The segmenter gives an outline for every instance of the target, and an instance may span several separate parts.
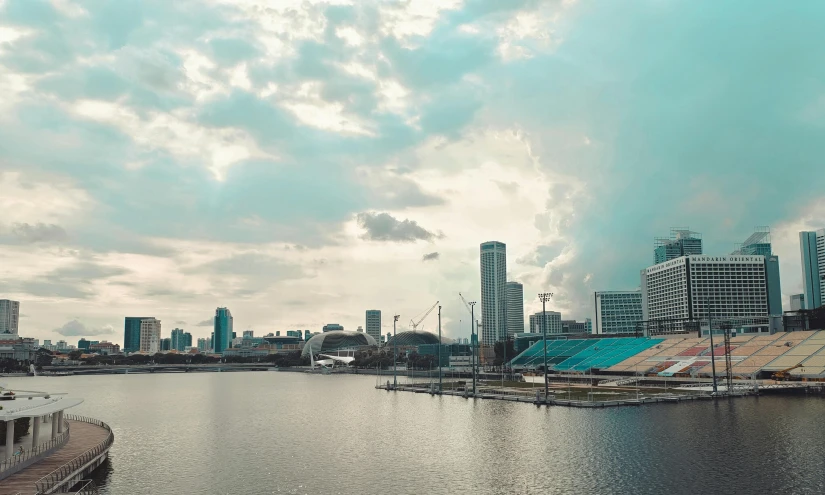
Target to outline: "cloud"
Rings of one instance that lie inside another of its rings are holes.
[[[178,320],[174,322],[176,323],[175,324],[181,325],[185,325],[186,323],[186,321]]]
[[[100,327],[90,328],[77,319],[66,322],[66,323],[53,331],[66,337],[83,336],[96,336],[111,335],[115,333],[114,329],[111,325],[107,325]]]
[[[441,255],[437,252],[431,252],[433,253],[428,253],[424,255],[423,254],[422,261],[429,261],[438,260],[440,256]]]
[[[16,223],[12,225],[12,234],[25,243],[52,242],[61,242],[67,240],[68,236],[65,230],[58,225],[52,224],[38,223],[33,225],[26,223]]]
[[[415,242],[419,240],[431,241],[443,237],[443,234],[431,232],[419,225],[416,221],[405,219],[401,221],[387,213],[379,213],[365,212],[358,214],[356,218],[359,225],[366,231],[362,236],[363,239],[388,242]]]
[[[201,327],[213,327],[214,325],[214,318],[210,318],[205,320],[196,323],[195,327],[196,326]]]

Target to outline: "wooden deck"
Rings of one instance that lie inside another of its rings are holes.
[[[105,440],[109,433],[106,429],[89,423],[76,421],[68,421],[70,425],[70,438],[66,445],[49,456],[0,482],[0,495],[13,495],[19,493],[31,495],[36,493],[35,482],[76,457],[93,448]]]

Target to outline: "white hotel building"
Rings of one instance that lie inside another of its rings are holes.
[[[781,300],[775,300],[779,291],[779,281],[778,262],[775,256],[747,255],[714,256],[691,255],[681,257],[652,266],[641,272],[643,320],[699,320],[702,327],[706,329],[709,304],[711,319],[718,320],[726,319],[730,320],[754,318],[767,317],[772,313],[769,309],[769,303],[778,304],[781,312]]]

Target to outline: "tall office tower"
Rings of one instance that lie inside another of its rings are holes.
[[[184,351],[186,346],[191,346],[191,334],[186,333],[181,329],[177,328],[173,329],[170,335],[171,342],[170,346],[170,350]],[[188,344],[186,336],[189,335]]]
[[[147,318],[140,320],[139,347],[140,352],[154,354],[161,350],[161,321],[154,318]]]
[[[698,320],[705,325],[710,310],[713,319],[745,319],[770,316],[776,308],[775,295],[779,293],[778,261],[773,257],[739,255],[735,256],[686,256],[652,266],[641,272],[641,281],[643,320]],[[767,330],[768,326],[754,323],[753,331]],[[778,305],[781,314],[781,296]]]
[[[523,333],[525,325],[524,316],[524,302],[523,287],[522,283],[510,281],[505,283],[506,305],[506,327],[507,335],[511,337],[518,333]]]
[[[552,311],[546,311],[546,328],[548,335],[553,334],[562,334],[561,313]],[[541,311],[529,316],[529,321],[530,333],[534,333],[543,334],[544,330],[545,330],[543,321],[544,313]]]
[[[184,332],[184,351],[186,347],[192,347],[193,343],[193,338],[190,332]]]
[[[805,309],[804,294],[794,294],[790,296],[790,311],[796,311],[800,310]]]
[[[216,309],[214,321],[214,330],[213,347],[215,353],[221,353],[230,347],[233,331],[233,318],[230,311],[226,308],[219,308]]]
[[[702,244],[701,233],[693,232],[688,229],[676,228],[672,228],[671,233],[669,238],[656,238],[654,242],[654,264],[665,262],[682,256],[702,254]]]
[[[207,350],[207,339],[205,338],[198,338],[197,341],[197,347],[199,351],[203,352]]]
[[[595,293],[595,317],[596,321],[595,334],[628,334],[636,332],[636,325],[643,320],[642,299],[641,289],[630,291],[603,291]]]
[[[12,334],[17,335],[19,330],[19,307],[20,303],[18,301],[6,300],[0,300],[0,334]]]
[[[821,229],[814,232],[800,232],[800,243],[803,278],[805,309],[814,309],[823,305],[823,294],[825,294],[825,229]]]
[[[141,321],[147,319],[152,319],[152,317],[125,317],[124,340],[123,352],[127,353],[140,351],[141,333]]]
[[[365,325],[366,333],[374,338],[377,343],[380,339],[381,333],[381,327],[382,323],[381,318],[381,310],[366,310],[366,320]]]
[[[173,349],[172,346],[171,338],[162,338],[160,342],[160,350],[163,351],[169,351]]]
[[[480,244],[481,303],[482,329],[482,344],[492,346],[499,340],[503,340],[506,329],[506,244],[496,241],[491,241]]]

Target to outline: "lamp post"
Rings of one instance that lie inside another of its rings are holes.
[[[397,386],[397,352],[396,329],[396,323],[401,315],[394,315],[393,326],[393,350],[394,354],[393,367],[393,388],[395,389]]]
[[[546,309],[546,302],[553,296],[553,292],[547,292],[545,293],[540,293],[539,297],[542,303],[542,316],[543,338],[543,342],[544,350],[543,348],[544,360],[544,375],[545,397],[545,403],[549,394],[548,372],[547,355],[547,332]]]
[[[476,332],[473,326],[475,321],[474,314],[474,307],[476,303],[474,300],[468,303],[471,309],[471,322],[470,320],[471,328],[471,346],[472,358],[471,356],[472,362],[471,361],[472,374],[473,394],[475,397],[476,391]]]

